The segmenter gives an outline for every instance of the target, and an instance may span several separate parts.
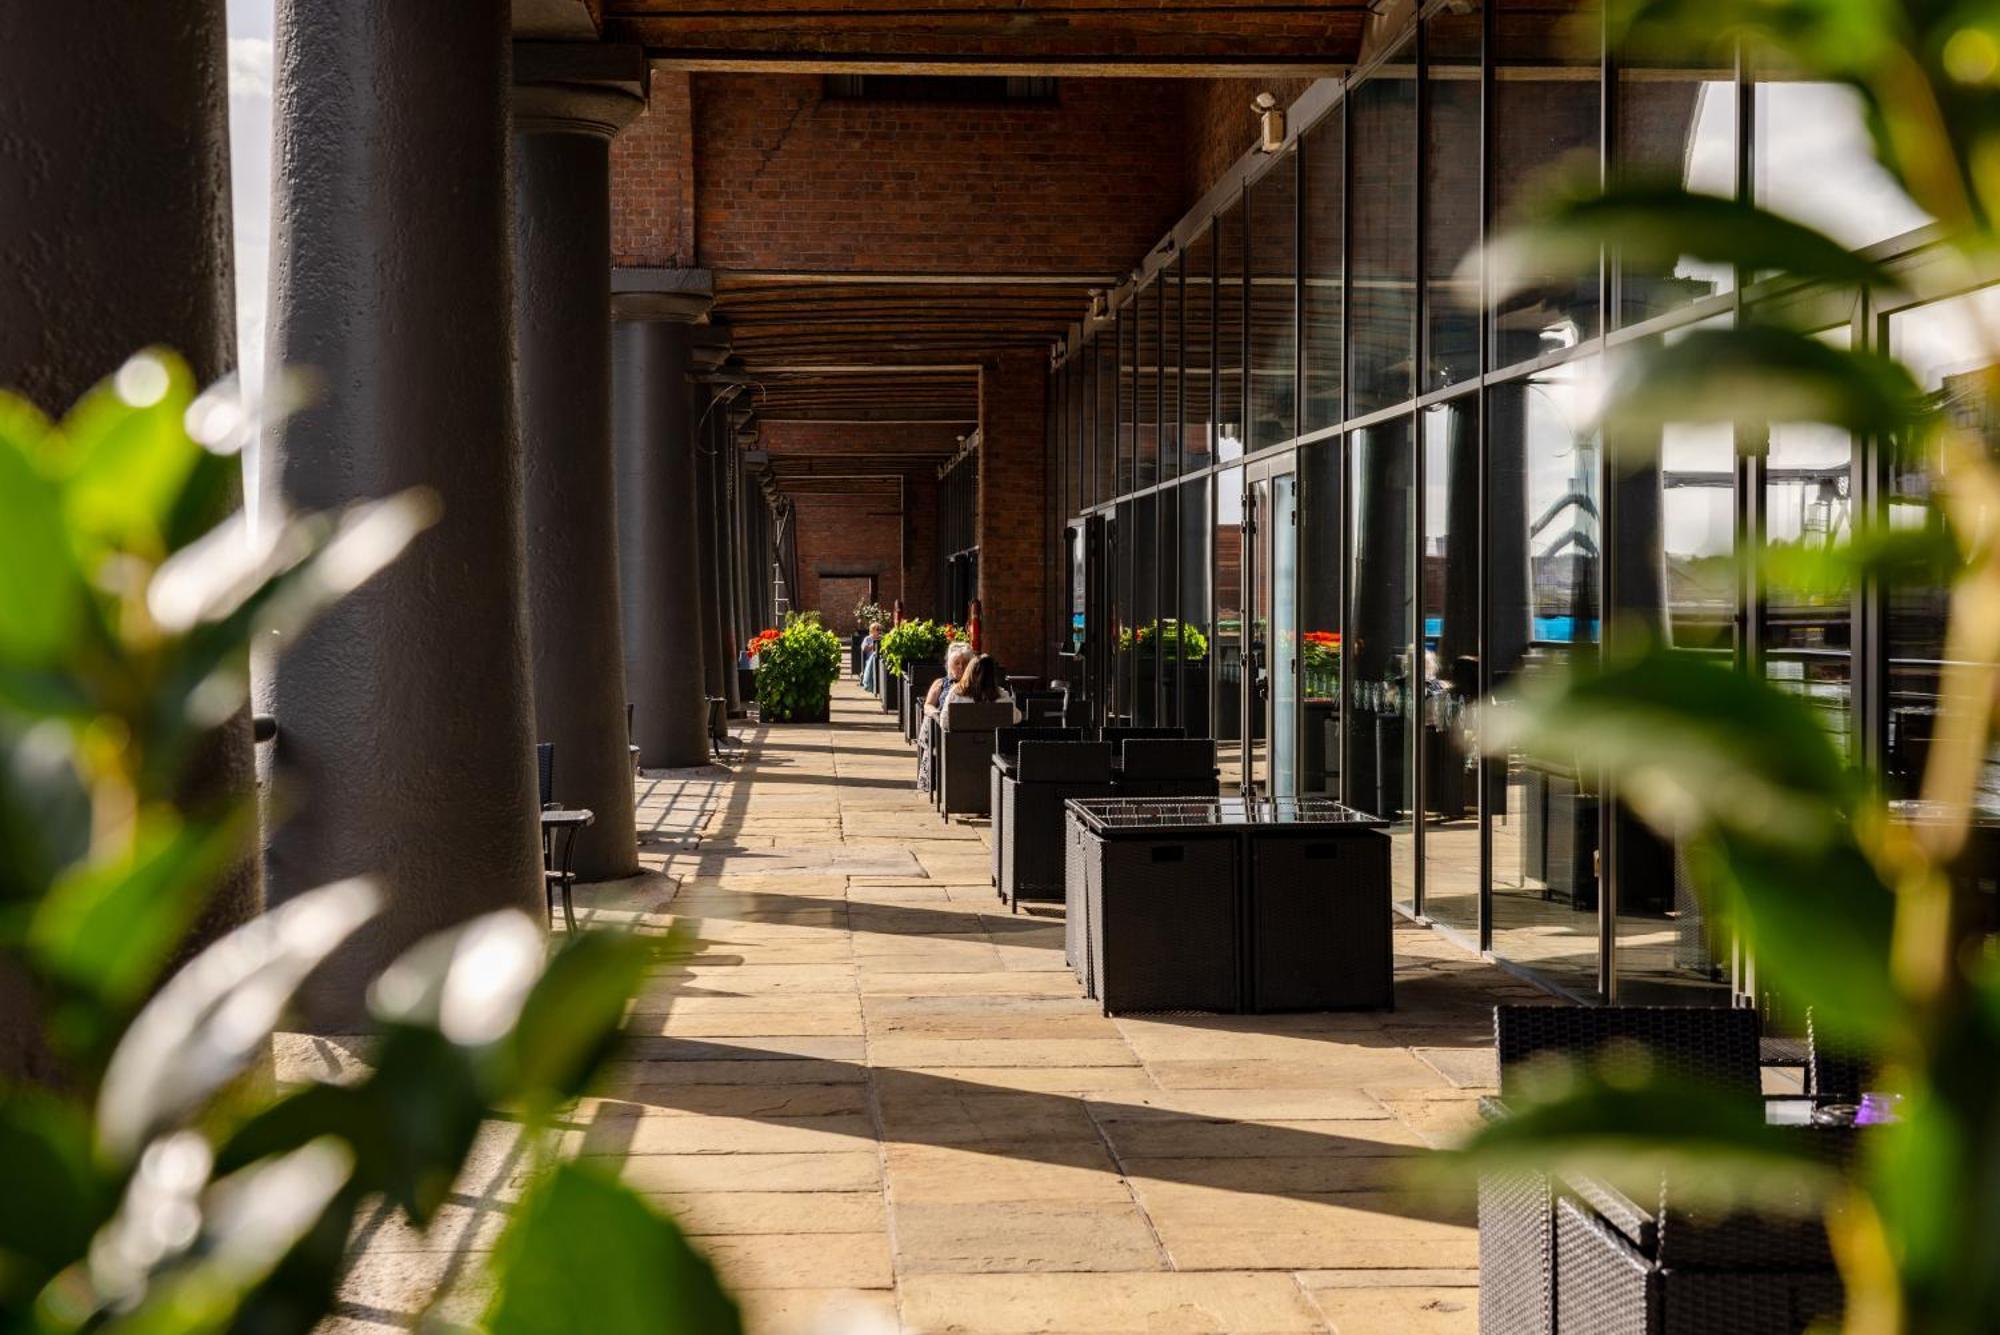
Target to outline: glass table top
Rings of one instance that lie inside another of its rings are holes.
[[[1157,799],[1072,799],[1067,805],[1094,831],[1127,831],[1276,825],[1380,829],[1389,823],[1378,817],[1324,797],[1285,797],[1279,798]]]

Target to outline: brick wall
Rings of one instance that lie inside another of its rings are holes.
[[[683,73],[654,71],[648,108],[614,140],[611,149],[611,207],[613,264],[627,266],[689,267],[695,264],[692,115],[689,75]]]
[[[886,491],[880,494],[849,496],[794,494],[799,587],[794,598],[796,610],[818,610],[845,615],[852,607],[832,608],[823,602],[820,577],[823,569],[842,575],[864,572],[877,574],[877,601],[887,607],[902,593],[903,577],[900,562],[901,513],[894,494]],[[849,586],[842,584],[838,593],[843,601],[849,600]]]
[[[1055,104],[968,104],[822,99],[819,76],[706,74],[694,76],[696,221],[699,262],[714,268],[919,271],[1123,272],[1145,253],[1185,207],[1179,88],[1167,81],[1064,79]]]
[[[1185,170],[1189,206],[1199,199],[1243,153],[1256,146],[1259,139],[1259,122],[1251,106],[1258,93],[1268,91],[1276,98],[1280,107],[1286,108],[1314,82],[1308,78],[1235,79],[1223,78],[1188,82],[1184,91],[1183,136],[1186,157]]]
[[[995,358],[982,370],[978,517],[979,579],[985,647],[1011,672],[1047,675],[1047,601],[1045,471],[1047,358],[1038,353],[1014,353]]]

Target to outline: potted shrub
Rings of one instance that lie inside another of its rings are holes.
[[[839,673],[840,643],[837,636],[821,624],[817,612],[791,617],[784,628],[773,637],[768,631],[756,638],[756,696],[762,722],[826,722],[829,716],[831,688]]]
[[[904,731],[908,735],[909,707],[903,696],[903,680],[910,675],[910,664],[940,664],[950,640],[950,627],[925,619],[903,621],[885,633],[879,651],[885,679],[893,677],[898,684],[887,689],[883,700],[885,711],[899,712],[905,724]]]

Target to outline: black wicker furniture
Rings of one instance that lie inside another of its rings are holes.
[[[1481,1112],[1490,1119],[1505,1116],[1507,1098],[1519,1097],[1539,1058],[1590,1061],[1636,1073],[1649,1070],[1659,1078],[1697,1082],[1707,1088],[1751,1100],[1760,1098],[1759,1019],[1752,1010],[1714,1007],[1588,1007],[1552,1005],[1495,1007],[1495,1029],[1500,1098],[1483,1101]],[[1548,1175],[1530,1171],[1482,1173],[1477,1191],[1481,1282],[1479,1329],[1483,1335],[1534,1335],[1573,1327],[1558,1324],[1556,1213],[1557,1186]]]
[[[1106,1014],[1153,1010],[1245,1011],[1389,1006],[1393,1003],[1387,841],[1378,819],[1325,799],[1071,800],[1065,883],[1067,949],[1087,988]]]
[[[1209,738],[1128,738],[1121,743],[1114,776],[1114,796],[1134,798],[1216,798],[1219,794],[1215,741]]]
[[[950,701],[943,708],[935,753],[937,769],[937,803],[939,812],[947,818],[955,814],[988,815],[991,792],[990,774],[997,730],[1015,722],[1014,706],[1008,701],[991,702]]]
[[[1111,797],[1110,748],[1104,743],[1046,738],[1017,739],[1014,759],[996,754],[993,771],[998,799],[994,809],[994,846],[998,861],[996,887],[1000,898],[1014,910],[1023,902],[1063,901],[1066,870],[1064,808],[1070,799]]]
[[[945,676],[944,664],[940,661],[906,661],[903,666],[902,691],[898,704],[900,724],[905,740],[915,744],[917,740],[917,730],[924,718],[924,702],[931,685]]]
[[[1021,724],[1000,728],[995,735],[995,749],[989,776],[989,808],[992,825],[990,878],[996,889],[1001,885],[1005,820],[1002,784],[1012,772],[1019,745],[1026,740],[1055,741],[1081,741],[1080,730],[1025,720]]]

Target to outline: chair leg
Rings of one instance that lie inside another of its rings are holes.
[[[561,898],[565,928],[568,933],[574,935],[578,930],[573,910],[572,889],[570,881],[566,878],[563,882],[561,888]]]

